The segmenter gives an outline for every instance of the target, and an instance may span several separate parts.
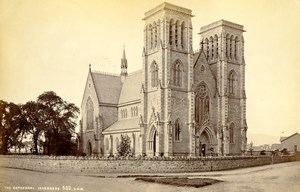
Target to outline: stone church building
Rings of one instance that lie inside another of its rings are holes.
[[[124,49],[120,64],[122,73],[118,75],[92,71],[90,66],[88,74],[81,107],[82,117],[80,124],[80,147],[83,152],[89,155],[108,155],[117,153],[117,147],[121,141],[121,135],[126,135],[130,137],[132,154],[136,156],[140,155],[155,156],[206,156],[213,153],[219,155],[232,155],[241,154],[246,148],[247,138],[245,78],[244,43],[243,34],[244,30],[242,25],[223,20],[201,27],[200,31],[201,39],[199,43],[200,51],[194,51],[192,45],[193,39],[192,32],[193,28],[191,20],[193,16],[191,10],[167,3],[163,3],[145,13],[144,19],[144,40],[142,69],[128,74],[126,69],[131,65],[127,61]]]

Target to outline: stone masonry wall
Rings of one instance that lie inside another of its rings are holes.
[[[19,156],[8,155],[6,156],[0,155],[0,167],[6,167],[31,170],[44,172],[89,173],[164,173],[172,173],[195,172],[210,171],[225,170],[239,168],[256,166],[294,161],[296,160],[295,156],[278,156],[273,159],[269,156],[259,157],[229,157],[191,158],[182,158],[180,161],[173,158],[164,158],[160,159],[156,158],[140,159],[129,159],[125,160],[109,159],[86,158],[82,157],[59,157],[37,156]]]

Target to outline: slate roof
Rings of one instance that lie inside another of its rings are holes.
[[[200,53],[200,50],[198,50],[198,51],[194,53],[193,59],[193,63],[195,66],[195,62],[196,63]]]
[[[109,132],[122,131],[135,129],[139,129],[140,127],[139,122],[139,118],[134,118],[130,119],[125,119],[117,121],[103,131],[103,133]]]
[[[120,94],[122,86],[120,76],[113,75],[97,72],[91,72],[92,77],[95,87],[99,103],[100,102],[101,103],[118,104]]]
[[[287,137],[285,137],[279,140],[282,142],[288,139],[297,135],[300,135],[300,134],[296,132],[296,133],[293,134]]]
[[[123,83],[123,85],[121,91],[119,100],[119,104],[141,99],[140,94],[142,82],[142,70],[138,70],[140,71],[136,71],[128,75]]]

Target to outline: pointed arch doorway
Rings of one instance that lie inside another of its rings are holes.
[[[203,131],[200,136],[199,147],[200,151],[199,152],[200,156],[207,156],[208,148],[210,144],[209,138],[207,132],[205,131]]]
[[[87,146],[87,155],[90,156],[92,155],[92,146],[90,141],[88,141]]]
[[[155,156],[156,152],[156,138],[157,132],[155,131],[153,135],[153,156]]]
[[[158,133],[155,126],[152,126],[149,133],[148,140],[148,154],[150,155],[157,156],[158,150]]]
[[[215,134],[213,132],[209,127],[205,127],[205,128],[201,130],[203,131],[199,130],[196,134],[196,150],[195,152],[197,156],[206,156],[211,155],[211,148],[215,148],[216,142]]]

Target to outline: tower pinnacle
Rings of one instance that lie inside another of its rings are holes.
[[[123,83],[125,79],[128,74],[127,71],[127,66],[128,68],[127,63],[127,61],[125,51],[125,44],[123,47],[123,55],[121,61],[121,80]]]

